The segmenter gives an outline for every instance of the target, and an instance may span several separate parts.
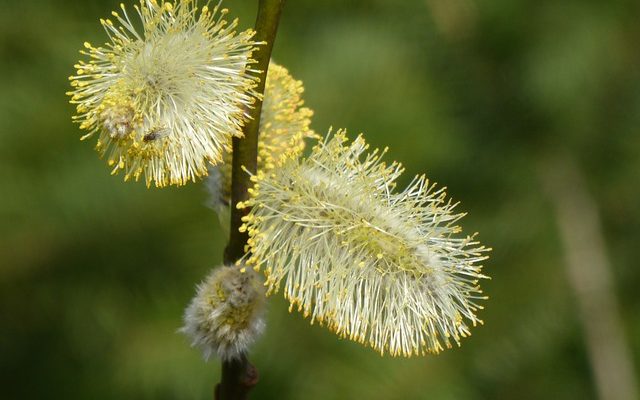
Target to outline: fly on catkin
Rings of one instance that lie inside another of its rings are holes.
[[[198,347],[203,353],[206,361],[214,354],[223,360],[230,360],[235,359],[246,353],[249,347],[263,331],[265,325],[263,316],[265,301],[264,288],[262,282],[254,271],[240,266],[221,266],[214,269],[201,284],[197,286],[196,294],[187,308],[184,317],[184,325],[180,331],[190,338],[193,347]]]
[[[246,119],[246,108],[251,107],[257,96],[254,90],[256,78],[247,73],[254,62],[250,57],[257,44],[252,41],[254,31],[235,32],[238,22],[229,23],[224,19],[227,9],[198,7],[197,0],[179,0],[174,3],[142,0],[134,8],[140,22],[131,17],[122,3],[121,11],[112,13],[114,19],[100,20],[111,42],[97,48],[85,41],[84,60],[75,65],[76,74],[70,77],[72,89],[68,94],[78,113],[74,118],[87,133],[82,139],[98,135],[96,149],[112,168],[113,175],[122,169],[126,180],[143,176],[148,185],[165,186],[171,184],[181,185],[207,174],[208,165],[222,162],[223,151],[230,149],[231,137],[242,137],[242,127]]]
[[[487,249],[474,240],[474,236],[458,236],[461,230],[456,224],[463,214],[453,212],[456,205],[446,198],[445,189],[436,187],[423,176],[418,177],[404,190],[396,191],[396,181],[404,169],[397,163],[386,164],[380,160],[385,151],[367,152],[368,146],[361,136],[349,144],[343,130],[315,145],[309,158],[290,157],[277,168],[266,172],[260,171],[251,178],[255,183],[250,200],[237,206],[251,208],[241,229],[248,231],[250,237],[247,263],[266,274],[269,292],[276,292],[283,284],[285,296],[294,308],[334,330],[338,335],[368,344],[381,353],[406,356],[439,352],[471,334],[469,327],[482,322],[475,313],[483,307],[477,301],[486,299],[477,283],[483,276],[480,264],[487,257],[483,255]]]

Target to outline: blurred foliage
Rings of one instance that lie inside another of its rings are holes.
[[[371,350],[341,339],[291,313],[279,295],[270,300],[268,331],[251,356],[262,375],[253,398],[304,399],[482,399],[595,398],[595,393],[574,300],[565,279],[562,249],[551,210],[537,175],[548,154],[567,151],[578,160],[601,212],[626,330],[637,364],[640,359],[640,273],[634,253],[640,240],[640,25],[638,0],[583,1],[367,0],[290,0],[286,7],[273,57],[306,83],[306,104],[316,111],[313,127],[318,132],[346,126],[352,136],[364,131],[372,145],[391,148],[389,156],[406,165],[405,184],[413,174],[425,172],[434,180],[447,185],[469,215],[462,221],[466,232],[480,231],[480,239],[494,249],[485,271],[494,278],[483,285],[491,298],[482,316],[486,322],[459,348],[434,357],[406,359],[381,358]],[[117,1],[5,1],[0,14],[0,303],[0,371],[5,399],[110,399],[114,398],[209,399],[220,370],[216,361],[206,365],[176,330],[197,282],[220,261],[225,240],[214,213],[203,206],[206,197],[200,184],[154,191],[112,176],[69,118],[74,111],[64,94],[82,41],[103,42],[106,38],[97,20],[117,8]],[[229,0],[225,3],[247,28],[255,21],[256,1]]]

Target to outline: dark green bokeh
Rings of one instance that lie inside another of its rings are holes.
[[[306,104],[316,111],[312,127],[322,134],[330,128],[348,127],[351,137],[363,131],[374,147],[390,146],[389,158],[401,161],[408,169],[402,184],[419,172],[444,185],[469,215],[461,222],[466,232],[480,231],[480,241],[494,248],[485,270],[493,279],[483,284],[491,299],[482,315],[485,322],[463,346],[435,357],[404,359],[382,358],[368,348],[343,340],[291,313],[279,295],[270,300],[267,332],[250,356],[262,374],[254,398],[303,399],[483,399],[596,398],[574,298],[565,279],[563,252],[554,217],[538,176],[539,168],[549,154],[563,152],[576,158],[601,214],[626,333],[636,361],[640,352],[639,274],[635,252],[640,239],[640,4],[636,0],[582,1],[493,0],[341,1],[291,0],[287,3],[273,57],[306,83]],[[13,399],[209,399],[220,369],[217,362],[206,364],[176,331],[195,284],[220,261],[225,239],[213,212],[203,206],[206,197],[200,184],[157,190],[114,177],[70,121],[73,109],[64,93],[83,40],[100,43],[106,38],[97,20],[118,7],[115,1],[38,1],[4,3],[0,15],[0,300],[0,375],[5,381],[2,398]],[[250,27],[255,19],[256,1],[226,1],[243,27]]]

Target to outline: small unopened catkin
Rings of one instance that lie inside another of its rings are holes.
[[[262,283],[255,271],[239,266],[221,266],[213,270],[201,284],[197,285],[196,294],[185,311],[184,324],[180,331],[190,338],[192,347],[197,347],[203,352],[203,356],[207,361],[214,353],[222,360],[234,360],[247,351],[250,346],[264,330],[265,323],[263,318],[265,299],[265,295]]]

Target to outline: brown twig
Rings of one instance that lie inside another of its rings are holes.
[[[242,216],[246,215],[247,210],[238,210],[235,204],[248,199],[248,189],[252,186],[248,174],[242,170],[243,167],[255,175],[257,168],[257,156],[258,134],[262,104],[262,100],[257,100],[253,109],[249,111],[250,120],[246,124],[244,128],[244,138],[233,138],[231,201],[230,236],[229,241],[225,249],[224,260],[227,265],[235,262],[245,254],[245,248],[248,237],[247,233],[240,232],[239,228],[242,224]],[[256,63],[254,68],[259,71],[258,76],[260,80],[255,90],[262,95],[264,91],[267,72],[284,0],[260,0],[255,27],[255,40],[263,43],[253,55]],[[223,362],[222,367],[221,382],[215,387],[215,400],[237,400],[246,399],[250,390],[258,382],[258,374],[256,369],[248,360],[244,354],[240,359]]]

